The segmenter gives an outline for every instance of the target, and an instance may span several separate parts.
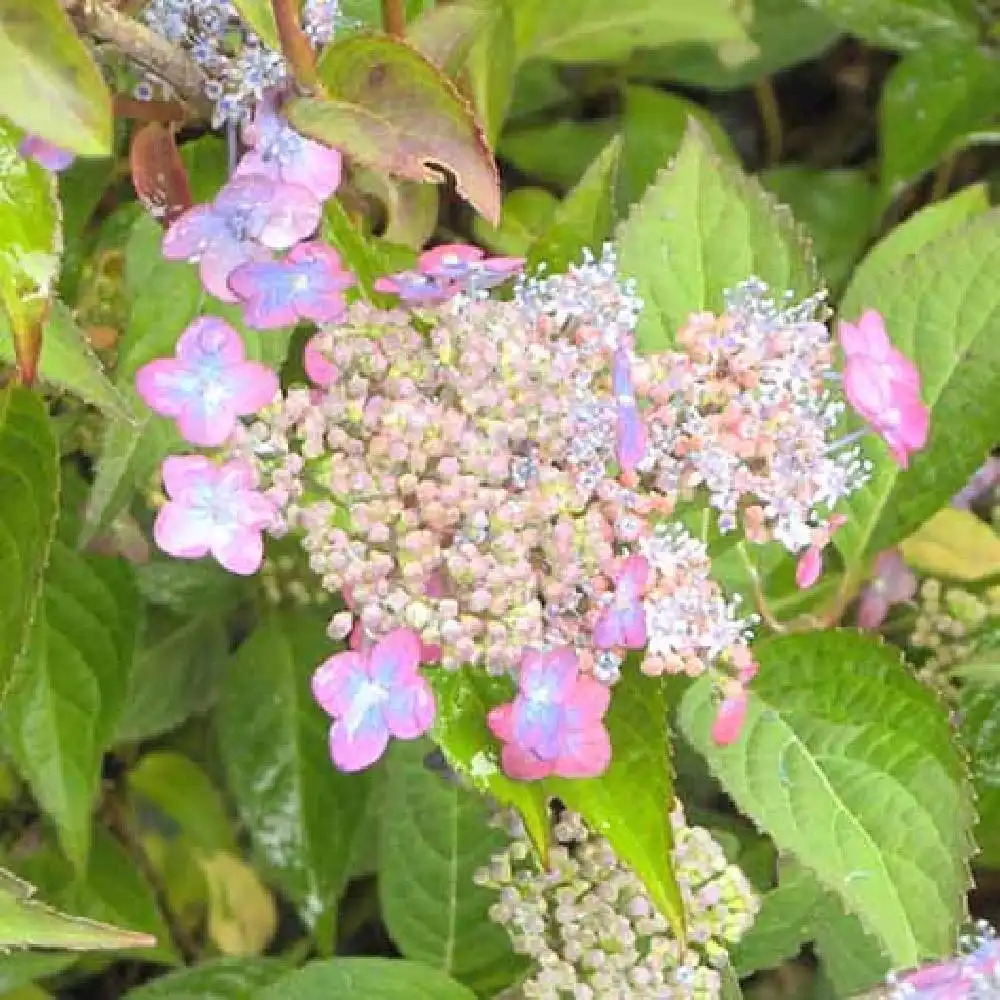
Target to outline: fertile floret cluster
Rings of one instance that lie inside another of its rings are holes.
[[[540,870],[528,842],[514,822],[515,836],[507,850],[494,856],[490,865],[476,874],[478,883],[498,889],[500,899],[490,910],[490,917],[508,930],[514,949],[532,960],[532,970],[520,989],[530,1000],[666,1000],[670,998],[714,998],[720,996],[721,970],[728,961],[727,948],[736,943],[750,926],[758,908],[757,899],[741,870],[727,862],[721,848],[705,829],[688,826],[679,805],[670,816],[675,838],[674,861],[685,909],[688,937],[687,945],[682,947],[663,915],[652,905],[639,878],[617,858],[608,841],[589,830],[579,816],[566,812],[557,824],[548,870]]]

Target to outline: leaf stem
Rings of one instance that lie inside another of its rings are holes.
[[[764,78],[754,85],[754,94],[760,116],[765,138],[764,160],[766,166],[773,166],[779,162],[782,154],[784,139],[780,108],[774,88],[770,78]]]
[[[383,28],[387,34],[400,38],[405,37],[406,20],[403,0],[381,0],[382,20]]]
[[[741,541],[736,546],[737,551],[750,578],[752,592],[756,609],[761,618],[770,629],[777,634],[783,634],[786,630],[785,625],[775,617],[767,602],[761,583],[758,569],[746,549],[745,542]]]
[[[323,90],[316,68],[316,59],[314,51],[301,25],[298,0],[271,0],[276,25],[282,51],[288,62],[296,82],[302,90],[309,94],[319,92]]]

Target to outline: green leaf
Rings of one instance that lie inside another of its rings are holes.
[[[960,729],[963,746],[969,755],[969,763],[977,801],[978,823],[975,838],[981,852],[979,861],[990,868],[1000,868],[1000,700],[997,687],[989,684],[969,683],[962,687],[959,700]]]
[[[387,759],[388,775],[380,819],[378,886],[382,915],[391,936],[406,957],[437,968],[481,994],[490,996],[514,982],[524,970],[524,962],[513,955],[507,933],[489,919],[487,911],[495,900],[494,893],[473,884],[474,873],[509,843],[505,833],[488,825],[488,809],[485,800],[430,771],[422,762],[430,747],[428,741],[396,742],[391,746]]]
[[[820,272],[834,291],[842,287],[866,245],[878,220],[877,192],[862,170],[816,170],[804,167],[786,166],[767,171],[760,180],[782,203],[787,205],[812,238]]]
[[[236,845],[221,795],[203,769],[189,758],[177,753],[162,751],[146,754],[128,774],[128,785],[132,792],[154,806],[167,817],[198,847],[210,852],[218,850],[236,852]]]
[[[546,779],[545,787],[569,808],[577,812],[614,847],[615,854],[641,877],[652,903],[669,922],[678,937],[684,937],[684,910],[672,860],[673,836],[669,816],[674,800],[666,701],[662,682],[642,676],[634,657],[616,687],[606,722],[613,749],[611,766],[601,777],[583,780]]]
[[[4,949],[30,947],[76,951],[113,950],[150,947],[155,943],[149,934],[141,932],[129,931],[81,917],[64,914],[34,898],[35,888],[5,869],[0,869],[0,946]],[[58,958],[54,969],[50,958],[47,969],[44,957],[38,956],[42,965],[39,975],[58,970],[60,962]],[[6,990],[9,986],[0,967],[0,977]]]
[[[134,418],[127,402],[107,377],[101,362],[88,343],[69,309],[60,302],[54,302],[52,306],[43,334],[38,373],[42,380],[69,391],[113,417],[126,422],[132,422]],[[0,313],[0,360],[13,364],[16,357],[11,329],[5,317]]]
[[[111,740],[126,695],[138,614],[137,593],[127,563],[83,556],[56,541],[44,579],[43,596],[28,642],[10,685],[0,725],[11,756],[42,807],[55,821],[63,850],[79,872],[85,870],[91,837],[91,811],[99,789],[101,757]]]
[[[26,389],[10,385],[0,392],[0,578],[3,582],[3,598],[0,602],[0,697],[5,698],[12,673],[29,640],[40,601],[42,580],[57,522],[60,477],[58,448],[43,400]]]
[[[436,970],[415,962],[380,958],[339,958],[330,960],[310,962],[297,971],[287,975],[255,996],[254,1000],[346,1000],[475,1000],[475,993]]]
[[[954,40],[974,43],[978,37],[979,27],[975,0],[806,0],[810,5],[821,12],[841,28],[875,45],[887,48],[906,50],[918,48],[924,44],[948,40]]]
[[[678,95],[644,86],[629,86],[625,92],[625,109],[623,123],[624,145],[616,200],[623,214],[640,200],[661,169],[667,167],[680,148],[690,119],[698,120],[710,137],[714,148],[726,159],[738,164],[738,158],[724,130],[704,107]]]
[[[0,111],[21,127],[60,147],[84,155],[105,155],[111,152],[112,120],[110,95],[100,71],[57,0],[6,0],[0,8]]]
[[[309,679],[321,662],[334,652],[321,618],[289,614],[268,617],[232,657],[225,679],[218,718],[220,745],[229,785],[258,853],[311,927],[331,920],[350,865],[354,831],[361,820],[371,783],[370,774],[341,774],[330,762],[328,746],[329,719],[312,699]]]
[[[517,74],[513,17],[507,0],[494,0],[491,22],[480,31],[467,58],[465,72],[468,83],[467,89],[488,142],[495,145],[499,137],[514,96],[515,81],[523,74]]]
[[[861,991],[883,982],[892,965],[874,938],[866,932],[857,917],[845,912],[837,899],[827,892],[814,917],[814,950],[821,963],[823,975],[832,984],[835,997],[853,997]]]
[[[456,2],[433,6],[408,25],[406,33],[407,40],[425,56],[454,78],[462,68],[477,37],[490,27],[497,14],[484,2],[463,2]]]
[[[179,147],[179,155],[188,175],[192,199],[195,204],[212,201],[229,178],[229,154],[227,141],[219,135],[207,134],[185,143]]]
[[[517,54],[520,61],[540,57],[566,62],[623,61],[634,49],[672,45],[684,42],[701,42],[715,46],[748,45],[743,17],[731,0],[706,0],[696,5],[685,3],[665,3],[660,0],[620,0],[612,6],[602,0],[571,0],[558,4],[545,0],[509,0],[515,17]]]
[[[922,47],[904,57],[892,70],[882,90],[880,113],[882,156],[882,187],[885,200],[889,201],[907,184],[931,169],[948,154],[960,149],[968,135],[991,124],[995,118],[1000,95],[1000,61],[988,52],[965,42],[939,43]]]
[[[789,67],[813,59],[834,43],[840,32],[822,13],[808,6],[808,0],[753,0],[752,19],[746,30],[757,52],[744,61],[722,61],[719,52],[708,45],[688,44],[636,52],[625,69],[631,78],[674,81],[711,90],[729,90],[742,88]]]
[[[505,197],[499,227],[494,227],[477,217],[473,222],[473,232],[478,243],[497,253],[508,256],[523,256],[548,225],[559,205],[558,199],[545,189],[530,187],[519,187]]]
[[[126,1000],[255,1000],[261,990],[288,974],[287,966],[280,960],[268,958],[219,958],[200,962],[197,966],[171,972],[125,994]]]
[[[453,173],[458,193],[486,218],[495,221],[500,207],[499,181],[493,157],[467,101],[439,68],[404,41],[386,36],[355,35],[333,44],[325,51],[316,68],[332,99],[299,98],[290,102],[285,110],[291,123],[308,136],[334,146],[364,165],[413,181],[440,183],[443,179],[439,166]]]
[[[778,295],[788,289],[802,297],[816,292],[817,281],[811,247],[785,207],[777,206],[755,181],[715,154],[703,130],[692,121],[672,168],[663,172],[618,230],[619,265],[623,274],[634,277],[645,305],[636,330],[638,350],[646,352],[663,350],[673,343],[676,330],[686,322],[691,312],[723,308],[723,292],[752,275],[765,280]]]
[[[587,169],[580,181],[567,195],[555,211],[548,226],[528,250],[526,266],[532,272],[541,263],[546,264],[550,273],[564,271],[570,264],[579,262],[584,248],[588,248],[599,255],[601,246],[611,233],[614,219],[613,191],[622,147],[621,137],[616,136]]]
[[[562,190],[567,190],[577,183],[586,169],[612,140],[620,127],[616,119],[597,119],[586,121],[562,120],[539,126],[531,126],[509,131],[502,136],[498,149],[500,158],[536,180]],[[558,149],[560,155],[552,156],[552,150]]]
[[[898,968],[951,952],[963,916],[974,813],[962,758],[953,742],[947,711],[904,667],[899,653],[869,636],[844,630],[781,637],[756,644],[761,673],[749,689],[747,718],[740,740],[728,747],[717,746],[709,735],[715,709],[710,678],[692,684],[681,703],[680,724],[687,738],[707,759],[711,769],[741,810],[772,837],[779,850],[790,852],[819,877],[882,943]]]
[[[9,992],[38,980],[57,975],[69,968],[77,961],[77,955],[64,953],[35,951],[12,951],[5,954],[0,954],[0,995],[5,995]]]
[[[920,253],[888,268],[862,265],[842,300],[840,315],[854,321],[864,309],[876,309],[883,315],[889,336],[899,350],[914,361],[921,374],[923,399],[931,411],[928,445],[911,458],[909,469],[903,472],[889,456],[884,442],[870,435],[864,449],[875,461],[871,481],[846,501],[847,524],[835,535],[835,543],[849,563],[898,543],[947,502],[977,468],[995,440],[996,427],[1000,424],[1000,396],[994,391],[1000,370],[1000,285],[994,280],[1000,261],[1000,211],[992,211],[929,244]]]
[[[234,4],[242,17],[260,38],[267,47],[277,52],[281,52],[282,48],[277,29],[271,0],[233,0]]]
[[[489,677],[471,667],[459,671],[431,670],[425,674],[434,691],[437,709],[432,735],[454,770],[469,779],[473,785],[502,804],[516,809],[522,818],[531,841],[541,857],[546,858],[551,833],[547,794],[538,783],[516,781],[507,777],[500,768],[498,744],[487,727],[486,716],[489,709],[512,697],[510,683]]]

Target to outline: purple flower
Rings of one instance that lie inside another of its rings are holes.
[[[75,160],[75,154],[50,143],[38,136],[30,133],[25,135],[19,146],[19,152],[23,157],[30,158],[46,169],[53,172],[61,172],[70,166]]]
[[[520,780],[536,780],[551,775],[570,778],[598,776],[606,770],[611,760],[610,736],[601,722],[610,702],[609,689],[590,676],[580,676],[577,653],[570,646],[544,652],[528,650],[520,663],[519,680],[520,692],[513,702],[503,704],[491,710],[487,718],[490,729],[503,743],[501,761],[506,774]]]
[[[617,408],[617,458],[623,472],[630,475],[634,473],[637,466],[645,456],[647,448],[646,433],[636,401],[632,382],[629,355],[625,348],[618,348],[614,354],[612,366],[612,388]]]
[[[506,257],[486,258],[483,251],[479,248],[462,244],[444,244],[421,254],[418,261],[418,272],[442,282],[454,282],[477,288],[489,288],[506,280],[523,269],[524,259]]]
[[[201,278],[206,289],[222,301],[237,302],[237,297],[229,287],[227,278],[241,264],[268,259],[265,247],[277,250],[286,249],[311,235],[319,223],[322,207],[310,190],[297,185],[276,183],[266,178],[257,176],[234,179],[222,189],[212,204],[195,206],[175,221],[164,237],[162,252],[169,259],[183,259],[199,262]]]
[[[245,360],[244,345],[238,334],[224,321],[215,317],[201,317],[193,322],[178,339],[175,359],[157,359],[140,368],[136,374],[136,391],[153,411],[176,420],[179,431],[186,440],[200,446],[213,447],[222,444],[231,434],[239,416],[253,414],[272,401],[280,386],[274,372],[262,364]]]
[[[257,482],[254,467],[241,460],[233,460],[219,467],[203,455],[169,456],[162,465],[163,485],[169,499],[157,515],[153,530],[154,540],[163,551],[178,558],[197,559],[210,553],[226,570],[239,575],[250,575],[259,568],[263,555],[262,530],[272,522],[274,509],[270,501],[255,489]]]
[[[882,625],[892,605],[910,600],[916,592],[918,584],[917,578],[905,563],[898,549],[888,549],[879,553],[875,560],[873,578],[861,593],[857,614],[857,625],[863,629],[877,629]]]
[[[229,279],[229,287],[243,302],[245,320],[250,327],[270,329],[291,325],[301,318],[318,323],[330,323],[340,319],[347,307],[342,292],[355,282],[354,276],[343,270],[339,255],[331,248],[319,241],[299,244],[282,260],[244,264],[234,270]]]
[[[622,646],[631,649],[642,649],[647,643],[647,629],[642,597],[649,583],[650,569],[647,559],[641,555],[633,554],[628,557],[615,577],[616,591],[611,605],[602,612],[595,625],[593,635],[595,645],[600,649],[609,649],[616,646]]]
[[[418,271],[407,270],[390,276],[379,278],[374,286],[377,291],[398,295],[403,302],[414,304],[429,304],[442,302],[454,296],[460,288],[457,283],[429,276]]]
[[[342,175],[342,157],[339,151],[301,136],[278,112],[276,95],[272,92],[258,105],[252,124],[245,129],[244,136],[251,149],[244,154],[235,171],[236,177],[259,176],[278,182],[297,185],[308,189],[321,202],[326,201],[338,188]]]
[[[330,734],[330,752],[334,764],[343,771],[359,771],[373,764],[385,750],[390,736],[405,739],[418,738],[429,730],[434,720],[435,706],[429,685],[419,673],[422,641],[413,630],[398,627],[366,652],[341,652],[326,660],[315,672],[312,683],[314,697],[321,707],[335,719]]]

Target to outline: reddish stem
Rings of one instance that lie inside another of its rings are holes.
[[[382,21],[385,32],[390,35],[401,38],[405,36],[406,23],[405,10],[403,0],[382,0]]]
[[[296,83],[305,91],[311,94],[323,90],[317,73],[315,54],[307,36],[301,27],[298,0],[271,0],[278,34],[282,50],[292,70]]]
[[[118,93],[114,98],[114,113],[116,117],[133,119],[148,122],[158,122],[162,123],[181,122],[185,119],[185,108],[180,102],[170,101],[138,100]]]

